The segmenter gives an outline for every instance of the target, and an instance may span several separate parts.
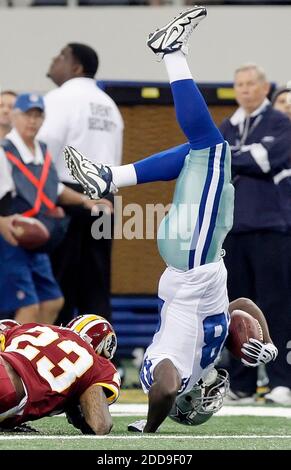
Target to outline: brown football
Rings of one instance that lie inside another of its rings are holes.
[[[231,318],[229,330],[229,334],[227,342],[227,347],[234,357],[238,359],[243,358],[251,360],[244,355],[241,350],[243,344],[248,342],[251,337],[260,341],[263,341],[263,334],[262,329],[258,321],[248,313],[241,310],[234,310],[231,315]]]
[[[37,249],[43,245],[49,240],[50,236],[49,232],[45,225],[37,219],[20,216],[13,220],[13,225],[15,229],[15,235],[18,241],[19,246],[28,250]]]

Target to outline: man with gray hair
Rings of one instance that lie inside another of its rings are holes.
[[[291,339],[291,270],[288,256],[291,252],[291,191],[290,168],[291,144],[291,125],[288,117],[273,109],[267,97],[270,87],[263,69],[254,64],[246,64],[236,70],[234,80],[234,89],[239,108],[231,117],[223,122],[220,129],[225,139],[232,147],[232,176],[235,189],[234,222],[233,228],[227,237],[224,246],[226,250],[225,262],[228,272],[228,286],[230,301],[240,296],[251,298],[265,313],[273,339],[279,350],[277,362],[267,365],[267,370],[271,392],[266,397],[271,401],[283,404],[291,404],[291,364],[287,362],[288,344]],[[239,363],[231,360],[230,370],[231,386],[234,399],[241,398],[251,399],[256,391],[257,379],[257,370],[240,367]]]

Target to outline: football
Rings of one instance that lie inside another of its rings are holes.
[[[25,249],[29,250],[33,250],[38,248],[45,244],[49,240],[50,236],[49,232],[45,225],[37,219],[20,216],[13,220],[13,225],[15,229],[14,234],[18,241],[19,246]]]
[[[227,342],[227,347],[234,357],[238,359],[244,358],[250,360],[241,351],[243,344],[248,342],[251,337],[260,341],[263,341],[263,332],[261,327],[258,321],[248,313],[241,310],[234,310],[231,315],[231,318],[229,330],[229,334]]]

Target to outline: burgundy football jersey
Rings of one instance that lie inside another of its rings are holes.
[[[76,401],[88,387],[94,384],[101,384],[110,404],[118,398],[120,382],[118,373],[110,361],[97,355],[91,346],[84,341],[78,334],[65,328],[31,323],[12,328],[5,333],[5,351],[0,354],[12,366],[21,378],[27,390],[28,398],[22,414],[8,419],[6,424],[16,425],[22,422],[36,419],[63,411],[67,402]]]

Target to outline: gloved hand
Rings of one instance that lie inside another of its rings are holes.
[[[244,343],[241,350],[247,357],[251,359],[251,361],[245,360],[247,359],[242,358],[241,361],[245,366],[252,367],[256,367],[261,364],[266,364],[271,361],[276,359],[277,355],[278,355],[278,351],[276,347],[273,343],[267,343],[265,344],[258,340],[253,338],[250,338],[248,343]]]
[[[67,420],[68,420],[69,424],[71,424],[76,428],[80,430],[83,434],[95,434],[94,432],[87,423],[84,418],[80,405],[75,403],[73,404],[68,404],[65,410]]]

